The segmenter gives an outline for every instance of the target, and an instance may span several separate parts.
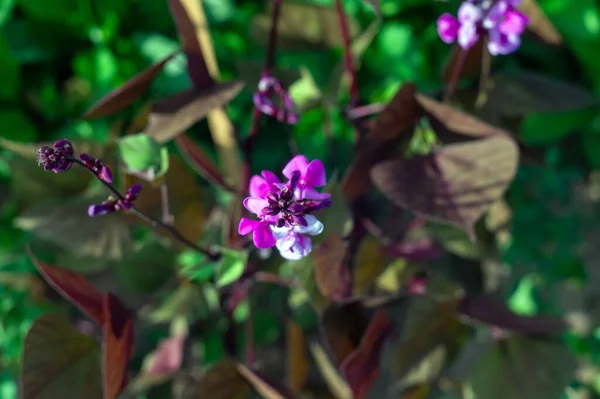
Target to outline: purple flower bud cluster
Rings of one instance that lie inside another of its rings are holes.
[[[71,168],[73,161],[74,150],[71,143],[66,139],[62,139],[57,141],[56,141],[52,147],[44,146],[37,150],[37,154],[38,164],[44,167],[44,171],[52,171],[55,173],[65,172]]]
[[[513,52],[519,48],[521,43],[520,37],[529,22],[529,18],[516,9],[522,0],[465,0],[460,7],[456,18],[447,12],[438,17],[437,26],[438,33],[443,42],[450,43],[457,41],[461,48],[468,50],[483,37],[487,37],[487,46],[491,55],[505,55]]]
[[[133,184],[128,190],[125,195],[123,199],[116,199],[112,197],[100,204],[94,204],[89,206],[88,211],[88,215],[92,217],[103,215],[110,213],[116,212],[123,209],[128,210],[132,208],[137,197],[142,188],[141,184]]]
[[[80,153],[80,160],[101,180],[107,183],[112,183],[112,173],[110,169],[105,165],[103,163],[101,159],[96,159],[84,153]]]
[[[253,101],[256,108],[266,115],[274,116],[278,120],[290,124],[298,123],[299,117],[294,111],[294,105],[288,93],[285,89],[280,81],[269,75],[264,75],[259,82],[258,88],[253,97]],[[279,99],[280,105],[276,105],[271,98],[275,96]]]
[[[99,159],[94,158],[87,154],[81,153],[78,161],[74,155],[74,150],[72,144],[66,139],[56,141],[52,147],[45,146],[37,150],[38,163],[43,166],[46,171],[51,171],[58,173],[66,171],[70,169],[73,163],[77,163],[84,166],[98,178],[110,187],[113,179],[111,170]],[[128,210],[134,207],[134,202],[142,188],[141,184],[135,184],[129,188],[125,195],[117,199],[112,197],[100,204],[89,205],[88,214],[93,217],[110,213],[122,210]]]
[[[309,162],[305,156],[297,155],[283,168],[283,175],[289,180],[283,184],[276,175],[269,171],[262,171],[261,176],[256,175],[251,178],[249,188],[250,196],[245,199],[243,204],[249,211],[258,216],[259,220],[241,218],[237,232],[242,235],[253,233],[253,242],[258,249],[270,248],[276,246],[284,258],[294,260],[299,259],[309,254],[312,250],[311,235],[318,235],[323,231],[324,225],[312,214],[322,209],[328,207],[332,204],[329,194],[319,192],[314,188],[326,185],[326,176],[323,164],[319,159]]]

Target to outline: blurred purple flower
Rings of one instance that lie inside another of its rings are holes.
[[[253,233],[253,241],[256,247],[260,249],[270,248],[276,245],[282,256],[288,259],[299,259],[310,253],[312,247],[309,235],[316,235],[322,233],[323,225],[311,214],[331,205],[330,194],[320,193],[313,188],[324,186],[326,182],[325,170],[321,161],[317,160],[310,162],[304,156],[300,155],[293,158],[283,169],[283,175],[289,179],[287,183],[283,183],[271,171],[263,171],[261,176],[253,176],[250,181],[249,190],[250,196],[244,200],[244,206],[258,217],[259,221],[246,218],[241,219],[238,228],[239,234],[244,235]]]
[[[129,188],[124,197],[124,199],[115,199],[111,197],[106,201],[100,204],[93,204],[88,207],[88,215],[91,217],[99,216],[119,211],[123,209],[128,210],[132,208],[137,197],[142,188],[141,184],[135,184]]]
[[[258,89],[253,96],[253,101],[256,108],[266,115],[273,116],[282,122],[289,124],[293,124],[297,123],[299,119],[298,115],[294,111],[294,105],[287,91],[279,80],[269,75],[265,75],[259,80]],[[277,99],[280,104],[274,104],[273,97]]]
[[[71,143],[66,139],[62,139],[57,141],[56,141],[52,147],[44,146],[37,150],[37,156],[38,164],[43,166],[45,171],[53,171],[54,173],[58,173],[66,171],[70,169],[73,163],[73,159],[74,151]]]
[[[438,18],[437,25],[438,34],[444,43],[451,43],[456,40],[462,49],[469,50],[483,35],[488,38],[487,44],[490,54],[494,55],[511,53],[518,49],[521,43],[520,36],[524,31],[529,21],[528,17],[516,9],[522,0],[465,0],[459,8],[456,20],[452,15],[445,13]]]
[[[101,180],[107,183],[112,183],[112,173],[108,167],[103,163],[101,159],[97,159],[92,157],[85,153],[80,153],[80,159],[88,168],[92,170],[95,175]]]

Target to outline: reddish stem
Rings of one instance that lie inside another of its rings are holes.
[[[344,50],[344,61],[346,70],[350,77],[351,82],[350,85],[350,103],[353,108],[359,106],[360,98],[356,72],[351,51],[351,40],[347,21],[341,0],[336,0],[335,4],[343,40]]]
[[[454,95],[464,64],[466,57],[469,51],[461,49],[459,54],[448,86],[447,89],[444,100],[447,104]]]

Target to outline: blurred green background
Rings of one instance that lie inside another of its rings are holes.
[[[140,100],[117,118],[84,121],[79,118],[88,107],[118,85],[180,47],[166,0],[0,0],[0,138],[27,143],[65,138],[108,144],[117,120],[130,121],[145,103]],[[574,391],[600,396],[600,329],[596,329],[599,314],[600,254],[596,247],[600,244],[600,111],[597,107],[565,111],[551,119],[542,113],[520,125],[520,139],[541,155],[544,165],[522,164],[507,196],[513,218],[510,231],[499,251],[513,273],[513,286],[506,296],[513,310],[530,315],[539,311],[567,315],[575,324],[568,337],[569,348],[581,358],[586,372],[572,385]],[[442,12],[455,12],[459,2],[424,0],[381,0],[382,23],[377,29],[372,7],[361,0],[344,1],[357,37],[355,50],[360,54],[359,82],[364,103],[387,102],[403,82],[414,81],[423,93],[442,89],[441,73],[452,48],[438,40],[435,21]],[[290,85],[291,95],[303,111],[302,120],[291,132],[300,150],[310,158],[323,158],[328,168],[343,171],[352,157],[352,129],[341,117],[342,104],[347,103],[347,89],[339,90],[341,51],[339,35],[332,8],[314,15],[333,31],[321,31],[305,19],[299,24],[293,11],[283,17],[277,76]],[[14,398],[24,335],[35,318],[55,306],[43,296],[41,284],[25,250],[32,237],[31,228],[14,221],[29,204],[61,197],[57,193],[40,191],[34,199],[26,187],[45,177],[16,165],[9,150],[1,150],[0,165],[0,398]],[[540,0],[539,4],[565,40],[562,47],[551,47],[527,35],[519,52],[494,59],[493,69],[497,72],[532,70],[600,95],[600,7],[595,0]],[[203,0],[223,80],[241,77],[248,86],[228,107],[228,114],[242,135],[248,131],[252,109],[251,96],[264,60],[266,35],[270,19],[265,12],[267,0]],[[255,170],[281,165],[289,156],[286,127],[270,121],[258,137]],[[191,86],[182,54],[169,63],[143,98],[160,98]],[[212,148],[205,120],[192,129],[208,150]],[[544,98],[545,93],[527,92],[531,103],[544,101],[552,105],[558,98]],[[460,240],[453,250],[467,255],[472,248]],[[331,0],[310,0],[305,3],[330,6]],[[590,295],[582,287],[595,287]]]

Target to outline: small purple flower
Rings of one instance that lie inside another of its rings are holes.
[[[516,9],[522,0],[487,0],[481,1],[477,0],[465,0],[458,10],[457,19],[446,13],[438,18],[438,33],[442,41],[446,43],[452,43],[455,39],[463,50],[468,50],[483,36],[488,36],[487,46],[491,55],[508,54],[518,49],[521,43],[520,36],[524,31],[529,21],[528,17]]]
[[[304,156],[300,155],[293,158],[286,166],[283,171],[284,176],[290,180],[283,184],[276,175],[268,171],[263,171],[260,176],[253,176],[250,181],[249,188],[250,196],[245,199],[243,203],[248,210],[257,216],[259,220],[244,218],[240,220],[238,231],[240,235],[253,234],[253,242],[257,248],[264,249],[277,246],[283,256],[289,259],[299,259],[309,253],[312,248],[310,239],[307,235],[316,235],[322,231],[323,225],[311,214],[331,205],[330,195],[320,193],[313,188],[326,185],[326,177],[324,167],[321,161],[317,160],[310,162]]]
[[[44,146],[37,150],[37,154],[38,164],[43,166],[45,171],[53,171],[54,173],[58,173],[66,171],[70,169],[73,163],[73,159],[74,151],[71,143],[66,139],[62,139],[57,141],[56,141],[52,147]]]
[[[88,168],[92,170],[95,175],[101,180],[107,183],[112,183],[112,173],[108,167],[103,163],[101,159],[96,159],[85,153],[80,153],[80,159]]]
[[[89,206],[88,211],[88,215],[92,217],[104,215],[110,213],[116,212],[122,210],[128,210],[133,208],[136,199],[142,188],[141,184],[135,184],[129,188],[124,197],[124,199],[115,199],[111,197],[106,201],[101,204],[94,204]]]
[[[287,91],[279,80],[269,75],[265,75],[260,79],[257,92],[254,93],[253,100],[255,107],[263,113],[267,115],[273,116],[282,122],[289,124],[293,124],[297,123],[299,119],[298,115],[294,111],[294,105]],[[275,97],[280,104],[275,104],[271,97]]]

